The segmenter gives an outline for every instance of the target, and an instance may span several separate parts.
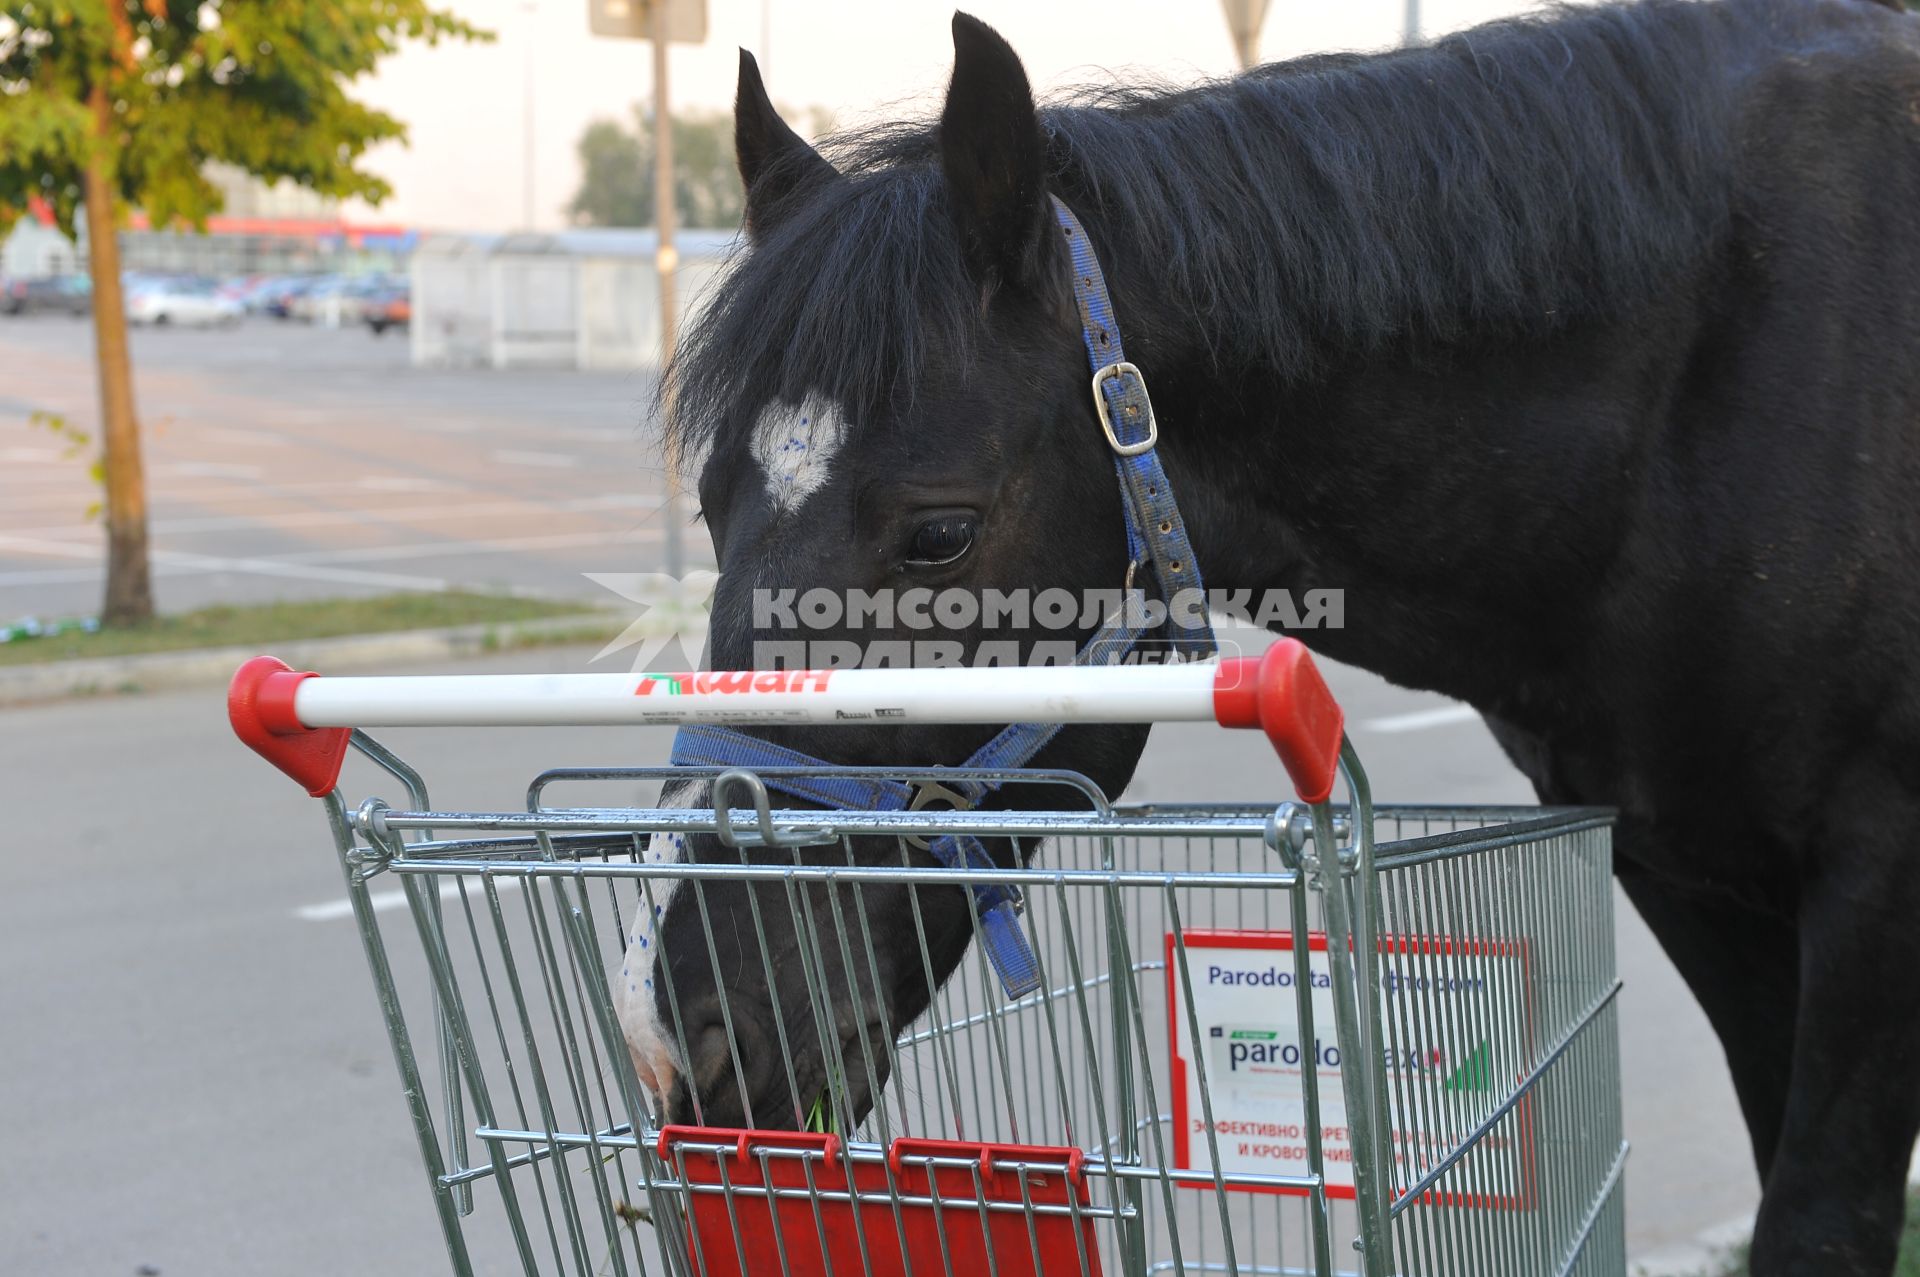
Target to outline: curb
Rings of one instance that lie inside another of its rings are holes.
[[[576,636],[583,642],[605,642],[614,617],[585,612],[529,621],[472,624],[454,627],[283,641],[265,645],[295,668],[323,667],[335,671],[403,662],[426,662],[487,654],[531,640],[560,641]],[[67,698],[225,685],[241,662],[261,653],[256,646],[232,646],[118,657],[70,660],[0,669],[0,709]]]

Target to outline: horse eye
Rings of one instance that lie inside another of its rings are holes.
[[[908,562],[915,565],[934,566],[949,564],[959,559],[972,547],[976,529],[975,519],[965,515],[943,515],[921,524],[914,533]]]

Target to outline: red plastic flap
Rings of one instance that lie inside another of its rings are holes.
[[[231,681],[228,696],[229,719],[239,739],[301,785],[313,797],[323,797],[335,789],[351,736],[351,728],[310,729],[300,723],[293,704],[299,683],[317,674],[293,671],[283,662],[270,656],[260,656],[243,663]]]
[[[840,1137],[834,1133],[764,1130],[742,1130],[669,1125],[661,1129],[656,1145],[656,1153],[664,1161],[672,1162],[675,1148],[682,1144],[733,1143],[735,1159],[746,1161],[751,1147],[820,1153],[828,1162],[838,1160]]]
[[[887,1160],[897,1176],[904,1173],[904,1159],[974,1160],[984,1181],[998,1176],[1000,1165],[1006,1163],[1031,1163],[1053,1166],[1064,1166],[1067,1177],[1081,1201],[1085,1201],[1084,1182],[1084,1151],[1077,1147],[1038,1146],[952,1141],[899,1136],[890,1147]],[[1019,1200],[1015,1181],[1014,1199]]]
[[[1025,1277],[1101,1277],[1093,1219],[1074,1215],[1071,1208],[1089,1203],[1080,1149],[903,1138],[895,1141],[883,1162],[845,1159],[837,1135],[670,1127],[661,1132],[657,1151],[688,1183],[689,1252],[701,1277],[748,1277],[785,1272],[797,1277],[851,1273],[888,1277],[947,1272]],[[831,1199],[851,1191],[856,1201]]]
[[[1303,801],[1316,804],[1329,798],[1337,775],[1340,750],[1344,735],[1344,715],[1303,644],[1289,637],[1275,641],[1260,658],[1232,658],[1221,662],[1215,678],[1214,701],[1216,721],[1226,727],[1260,727],[1269,738]]]

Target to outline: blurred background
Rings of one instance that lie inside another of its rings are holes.
[[[452,0],[450,4],[40,0],[0,4],[0,770],[10,818],[0,925],[0,1061],[14,1138],[0,1169],[0,1273],[200,1274],[439,1271],[439,1237],[318,812],[232,740],[219,692],[238,656],[269,648],[302,666],[412,671],[626,668],[610,642],[712,554],[664,482],[652,397],[663,350],[735,248],[742,202],[730,147],[737,49],[756,53],[774,98],[801,134],[935,110],[950,67],[949,4],[932,0],[674,0],[664,47],[642,0]],[[1706,1272],[1713,1242],[1737,1237],[1758,1193],[1719,1052],[1694,1004],[1621,902],[1631,1238],[1647,1272]],[[981,0],[969,7],[1018,48],[1041,95],[1116,79],[1186,82],[1316,50],[1387,48],[1533,7],[1505,0],[1108,0],[1100,4]],[[1336,669],[1379,793],[1390,800],[1530,801],[1531,794],[1468,709]],[[394,742],[447,781],[440,802],[512,807],[528,776],[545,765],[664,759],[660,735],[411,733]],[[1134,796],[1199,799],[1270,793],[1270,760],[1191,731],[1156,738]]]

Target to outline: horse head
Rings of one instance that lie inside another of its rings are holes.
[[[1092,395],[1070,236],[1051,203],[1047,139],[1018,56],[984,23],[955,15],[955,68],[937,130],[880,139],[839,167],[798,137],[775,113],[751,57],[742,55],[735,130],[750,247],[691,332],[675,370],[676,431],[722,571],[712,610],[709,662],[715,670],[837,665],[1070,662],[1103,620],[1095,600],[1135,584],[1123,497]],[[866,883],[860,887],[710,880],[682,883],[642,908],[621,982],[620,1013],[639,1072],[674,1121],[781,1127],[802,1124],[831,1078],[844,1077],[845,1114],[862,1120],[885,1084],[891,1040],[925,1010],[977,934],[968,888]],[[755,729],[759,765],[794,757],[907,770],[976,762],[998,727],[890,725],[880,721]],[[1078,770],[1112,795],[1124,789],[1147,739],[1144,725],[1064,727],[1016,762]],[[914,840],[876,835],[803,850],[754,849],[754,861],[935,867],[942,859]],[[737,863],[749,853],[700,834],[656,843],[653,859]],[[1007,786],[979,798],[986,807],[1084,805],[1053,786]],[[994,863],[1009,867],[1035,854],[1035,842],[977,844]],[[709,785],[683,784],[674,801],[713,802]],[[790,792],[776,806],[808,805]]]

